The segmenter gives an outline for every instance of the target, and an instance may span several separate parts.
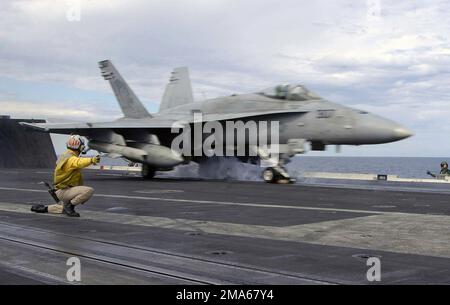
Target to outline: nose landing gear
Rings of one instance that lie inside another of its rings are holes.
[[[294,154],[278,154],[274,159],[270,154],[268,148],[257,147],[253,147],[260,159],[261,165],[268,166],[262,171],[262,176],[263,180],[267,183],[272,183],[285,184],[294,183],[295,179],[291,178],[289,174],[283,165],[289,162],[289,158]]]
[[[285,184],[294,183],[295,179],[291,178],[287,172],[283,167],[279,166],[273,166],[275,167],[270,167],[265,169],[262,174],[263,180],[268,183],[272,183]]]

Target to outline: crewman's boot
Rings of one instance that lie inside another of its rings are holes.
[[[34,205],[31,207],[31,211],[38,213],[47,213],[48,211],[48,210],[47,206],[43,205]]]
[[[63,212],[69,216],[72,217],[80,217],[80,214],[75,211],[74,209],[74,205],[69,202],[64,202],[63,207]]]

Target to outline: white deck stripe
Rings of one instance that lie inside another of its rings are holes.
[[[367,210],[349,209],[329,208],[311,207],[299,206],[287,205],[252,203],[234,202],[222,201],[202,200],[188,199],[170,198],[139,196],[120,195],[106,194],[94,194],[94,197],[116,198],[129,199],[142,200],[155,201],[176,202],[220,205],[243,206],[263,208],[295,209],[302,210],[327,211],[334,212],[360,213],[365,214],[397,214],[402,215],[404,214],[409,215],[414,213],[389,212],[387,211],[377,211]],[[46,193],[47,191],[43,190],[18,188],[0,187],[0,190],[11,191],[18,191],[35,192]]]

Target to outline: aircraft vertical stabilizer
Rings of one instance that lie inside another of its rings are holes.
[[[193,101],[193,97],[190,79],[189,76],[189,72],[187,67],[180,67],[174,69],[171,75],[170,81],[167,85],[160,105],[159,111],[161,111],[178,106],[185,104],[192,103]]]
[[[152,117],[125,81],[119,73],[114,66],[111,61],[107,60],[99,62],[99,66],[101,70],[102,75],[106,81],[108,80],[112,88],[121,108],[123,113],[125,117],[138,119],[139,118]]]

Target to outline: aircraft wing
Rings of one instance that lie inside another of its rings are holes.
[[[160,129],[181,128],[184,126],[173,120],[160,119],[142,120],[136,120],[128,119],[126,120],[119,120],[111,122],[89,123],[38,123],[34,124],[23,122],[19,123],[28,128],[44,132],[66,134],[77,133],[81,135],[84,135],[94,131],[98,131],[116,129],[145,129],[149,130],[156,129]]]
[[[79,123],[31,123],[21,122],[20,124],[28,128],[44,132],[63,134],[69,134],[76,133],[82,135],[86,135],[97,131],[119,129],[145,129],[150,131],[159,129],[182,128],[185,126],[179,121],[193,123],[193,115],[187,115],[182,117],[178,117],[178,120],[165,118],[135,119],[121,119],[110,122],[103,122],[91,123],[87,122]],[[228,113],[204,114],[202,118],[202,122],[215,121],[234,120],[266,115],[290,113],[305,113],[308,111],[288,110],[261,111],[238,113]]]

